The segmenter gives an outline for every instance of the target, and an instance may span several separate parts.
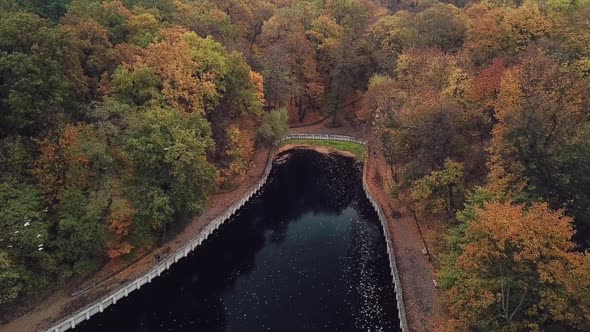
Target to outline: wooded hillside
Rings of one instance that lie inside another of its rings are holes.
[[[166,241],[168,233],[201,212],[209,195],[218,189],[231,189],[243,181],[257,144],[268,144],[285,130],[285,113],[266,113],[288,105],[300,122],[310,111],[333,116],[334,122],[352,117],[381,142],[384,153],[396,176],[391,198],[400,200],[420,217],[443,223],[440,245],[434,248],[435,263],[452,320],[439,324],[442,330],[536,330],[550,327],[590,329],[590,237],[590,0],[488,0],[484,1],[380,0],[0,0],[0,295],[0,306],[7,308],[50,286],[54,287],[90,274],[112,259],[131,259],[139,251]],[[343,114],[342,103],[362,94],[364,114]]]

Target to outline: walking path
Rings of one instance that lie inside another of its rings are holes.
[[[437,291],[433,283],[434,270],[422,252],[423,242],[411,217],[390,198],[392,174],[381,153],[376,140],[371,139],[367,167],[367,173],[369,190],[380,206],[387,220],[397,262],[404,296],[404,302],[410,331],[433,331],[434,322],[441,313],[437,300]],[[154,266],[153,256],[148,254],[113,275],[104,272],[98,273],[84,285],[95,285],[80,293],[80,289],[66,289],[53,294],[33,310],[19,318],[0,326],[2,332],[16,332],[42,330],[61,318],[112,292],[131,280],[143,274]],[[193,239],[216,217],[222,214],[229,206],[238,201],[255,186],[263,174],[269,155],[269,150],[260,150],[256,152],[246,180],[234,191],[213,195],[210,199],[204,213],[200,216],[180,234],[166,245],[166,250],[174,252]],[[321,124],[292,129],[291,133],[346,135],[365,140],[370,138],[365,131],[356,129],[348,125],[337,128],[327,128]],[[77,290],[79,295],[72,296]]]
[[[438,300],[438,292],[433,281],[435,276],[433,266],[428,260],[427,256],[423,254],[424,241],[421,237],[416,224],[410,213],[391,198],[391,184],[392,174],[380,150],[376,151],[374,143],[369,153],[377,152],[369,160],[367,164],[367,180],[370,191],[377,201],[387,220],[399,271],[401,284],[403,291],[406,314],[410,331],[433,331],[435,321],[439,319],[442,312]]]

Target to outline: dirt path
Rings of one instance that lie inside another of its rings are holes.
[[[104,267],[83,285],[98,285],[85,292],[76,296],[70,296],[73,292],[79,289],[65,289],[58,291],[50,296],[34,309],[22,316],[6,324],[0,326],[0,332],[21,332],[41,330],[49,327],[60,319],[115,290],[125,283],[138,277],[150,269],[154,264],[153,253],[147,253],[143,257],[114,275],[105,280],[105,275],[109,275],[114,266],[120,266],[121,262],[113,263]],[[262,175],[268,159],[269,153],[267,148],[256,152],[246,179],[236,190],[216,194],[211,197],[203,214],[198,217],[177,236],[161,248],[152,252],[161,252],[164,257],[164,252],[173,252],[198,235],[205,226],[216,217],[224,213],[226,208],[238,201],[256,184]]]
[[[410,331],[435,331],[435,322],[440,319],[442,312],[438,300],[438,291],[434,284],[434,268],[422,251],[424,244],[412,215],[402,206],[391,198],[391,182],[393,177],[380,149],[376,148],[377,143],[371,142],[369,162],[367,164],[369,190],[378,202],[387,220],[400,275],[407,318]]]

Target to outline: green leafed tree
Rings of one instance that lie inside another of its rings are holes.
[[[146,66],[138,68],[134,70],[129,70],[123,66],[119,66],[113,75],[112,80],[112,93],[120,100],[125,103],[132,105],[142,106],[150,102],[158,102],[163,98],[160,92],[161,86],[161,79],[156,75],[152,69]]]
[[[104,191],[96,192],[89,196],[80,190],[74,188],[63,191],[59,198],[59,204],[56,208],[59,220],[56,244],[57,254],[62,265],[61,277],[69,277],[69,273],[80,274],[87,273],[97,268],[97,258],[104,256],[107,230],[106,226],[102,219],[108,208],[109,204],[108,197]]]
[[[18,297],[21,292],[22,288],[23,288],[20,281],[19,274],[11,260],[9,256],[6,252],[0,251],[0,305],[11,302]]]
[[[463,167],[462,163],[447,159],[442,169],[433,171],[426,176],[414,182],[413,188],[411,192],[412,199],[417,203],[425,206],[432,212],[439,212],[446,211],[450,217],[460,205],[464,194],[464,180]]]
[[[22,295],[29,294],[45,285],[50,272],[46,268],[46,261],[50,259],[46,251],[51,245],[49,241],[49,225],[44,219],[42,203],[42,197],[37,189],[29,184],[19,183],[9,179],[4,179],[0,185],[0,203],[3,207],[0,211],[0,268],[0,304],[11,301]]]
[[[215,188],[216,170],[207,158],[207,153],[212,151],[214,146],[209,125],[201,115],[194,113],[181,115],[178,111],[168,108],[152,107],[144,113],[138,114],[132,125],[130,135],[126,143],[125,150],[137,172],[134,188],[134,198],[141,218],[140,223],[148,224],[164,237],[168,225],[176,220],[191,216],[202,211],[208,194]]]
[[[273,144],[286,135],[289,127],[288,124],[288,117],[287,112],[284,108],[279,110],[269,112],[264,115],[261,126],[259,128],[257,134],[259,142],[264,144],[269,145]]]
[[[48,128],[57,123],[63,113],[62,107],[68,95],[69,85],[58,64],[54,61],[40,56],[17,53],[9,54],[0,52],[0,132],[5,133],[17,132],[31,135]]]

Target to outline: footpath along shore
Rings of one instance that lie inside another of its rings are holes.
[[[403,291],[409,331],[431,331],[436,318],[440,313],[437,301],[437,291],[432,282],[434,273],[431,265],[422,253],[422,241],[412,219],[396,206],[390,197],[387,181],[383,181],[387,176],[388,168],[375,143],[371,141],[367,165],[367,181],[371,194],[379,204],[386,218],[396,257]],[[108,265],[76,289],[64,289],[50,296],[34,309],[20,317],[0,327],[1,332],[13,332],[44,330],[59,320],[114,291],[126,283],[149,271],[154,265],[154,255],[162,253],[161,248],[146,254],[142,258],[123,268]],[[228,207],[238,201],[254,187],[262,176],[270,153],[267,148],[256,152],[246,180],[236,189],[230,192],[218,193],[211,197],[203,214],[195,219],[184,231],[162,247],[167,251],[174,252],[196,237],[216,217],[223,214]],[[368,138],[360,131],[346,126],[338,128],[326,128],[322,123],[314,126],[292,129],[291,133],[346,135],[362,139]]]

